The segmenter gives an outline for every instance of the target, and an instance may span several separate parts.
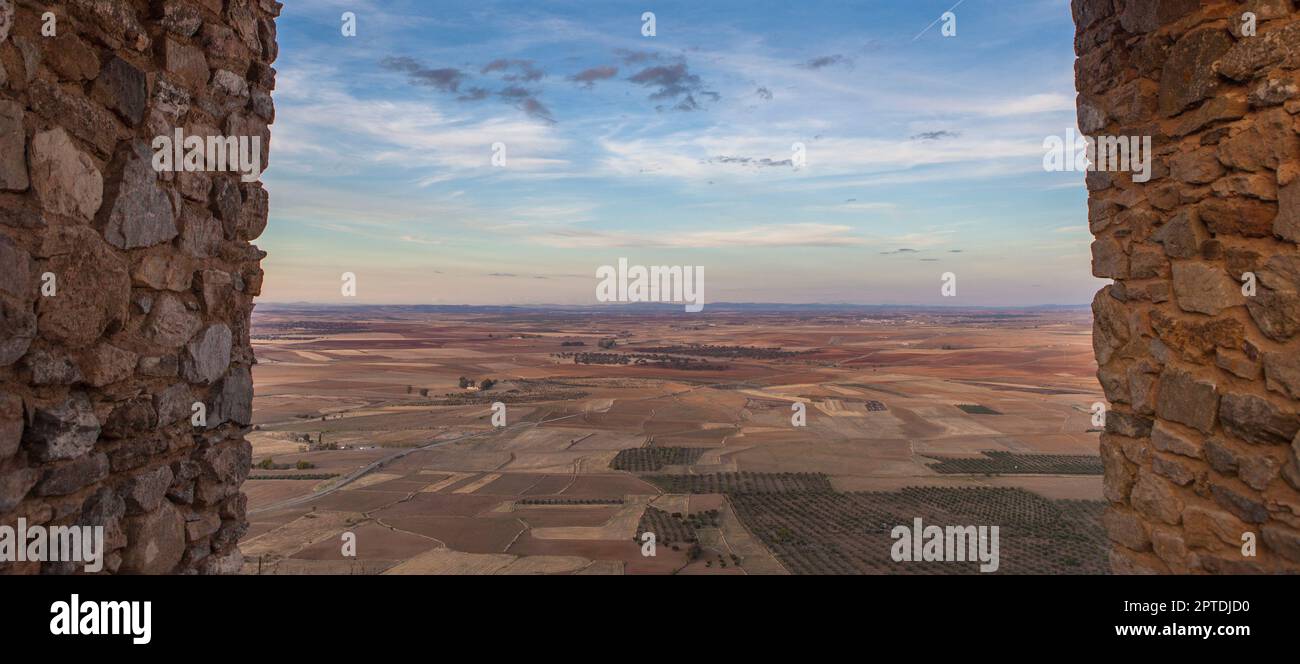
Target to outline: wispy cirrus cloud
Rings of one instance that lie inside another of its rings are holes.
[[[993,100],[988,103],[970,104],[966,110],[984,115],[995,117],[1003,117],[1058,112],[1073,112],[1077,106],[1074,97],[1060,93],[1043,93]]]
[[[319,261],[327,277],[340,253],[372,252],[369,274],[415,269],[407,283],[438,290],[441,301],[557,301],[556,288],[577,283],[546,276],[571,273],[584,250],[677,249],[709,265],[717,294],[731,273],[738,296],[750,300],[865,297],[861,282],[892,283],[898,299],[910,299],[906,282],[939,259],[969,274],[975,257],[995,262],[1006,253],[1045,265],[1047,275],[1077,254],[1086,281],[1087,233],[1052,232],[1075,222],[1065,213],[1083,194],[1081,177],[1044,175],[1041,166],[1041,139],[1074,124],[1073,51],[1055,40],[1071,28],[1057,1],[1051,12],[1013,12],[998,19],[963,16],[964,27],[988,37],[912,46],[907,41],[926,23],[905,3],[882,3],[867,26],[857,10],[829,3],[815,15],[777,8],[739,23],[725,20],[744,3],[699,3],[696,21],[663,23],[657,39],[641,38],[626,12],[602,3],[533,3],[521,12],[457,1],[432,5],[422,0],[323,0],[332,6],[384,15],[363,23],[363,35],[340,50],[335,25],[319,12],[286,12],[281,22],[275,158],[267,178],[275,201],[272,254]],[[790,274],[770,275],[735,248],[789,252]],[[461,280],[422,280],[425,265],[438,266]],[[806,147],[806,166],[793,169],[793,143]],[[490,159],[497,144],[505,144],[509,159],[495,168]],[[928,270],[914,293],[934,292]],[[270,279],[276,290],[294,285]]]
[[[293,112],[275,124],[276,172],[303,175],[355,175],[380,166],[392,167],[419,188],[492,174],[517,175],[533,172],[551,172],[568,168],[571,142],[545,123],[518,117],[502,108],[497,114],[467,113],[463,104],[441,104],[417,98],[392,100],[361,97],[349,92],[339,81],[336,73],[322,68],[282,72],[278,81],[277,104]],[[491,170],[492,145],[499,142],[509,146],[509,173]],[[277,207],[287,203],[278,198]],[[340,125],[350,129],[339,133]]]
[[[991,172],[990,163],[1010,160],[1023,161],[1023,169],[1041,169],[1042,150],[1038,142],[1017,139],[1014,135],[987,135],[969,139],[958,136],[943,140],[923,141],[894,138],[851,137],[815,139],[803,132],[787,134],[782,141],[771,134],[741,133],[716,130],[705,132],[684,132],[654,140],[606,138],[600,143],[607,156],[602,164],[608,172],[629,175],[652,175],[690,179],[713,178],[760,172],[773,177],[793,178],[810,185],[819,178],[866,174],[962,163],[980,164]],[[797,171],[791,168],[791,149],[794,142],[804,143],[807,167]]]
[[[711,230],[647,234],[572,228],[556,229],[530,238],[537,244],[560,248],[605,248],[650,247],[703,249],[707,248],[823,246],[828,247],[863,244],[867,241],[854,234],[852,227],[845,225],[810,223],[761,225],[743,229],[725,230]]]

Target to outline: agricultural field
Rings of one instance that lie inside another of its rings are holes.
[[[250,331],[256,353],[252,476],[246,485],[250,526],[241,543],[248,574],[702,574],[979,573],[968,563],[894,561],[890,529],[920,519],[939,526],[999,526],[1002,573],[1091,573],[1105,570],[1097,432],[1091,427],[1091,404],[1104,399],[1095,379],[1089,310],[931,310],[884,308],[818,308],[807,311],[720,306],[686,320],[680,311],[442,307],[326,307],[259,305]],[[645,555],[641,535],[655,533],[655,555]]]
[[[1023,454],[991,450],[982,452],[983,457],[948,457],[935,455],[931,457],[940,462],[929,467],[936,472],[947,474],[1030,474],[1102,475],[1104,470],[1099,457],[1087,455]]]
[[[796,491],[742,494],[730,497],[743,522],[795,573],[885,574],[890,573],[961,574],[977,572],[978,562],[925,563],[898,561],[878,553],[894,545],[890,530],[920,517],[923,524],[995,524],[999,527],[1000,559],[999,572],[1019,574],[1107,574],[1106,537],[1101,521],[1102,504],[1096,501],[1052,500],[1019,488],[956,487],[914,487],[892,492],[860,492]]]
[[[697,462],[704,452],[706,448],[654,447],[641,447],[620,450],[611,463],[610,467],[617,470],[636,471],[657,471],[668,465],[689,465]]]

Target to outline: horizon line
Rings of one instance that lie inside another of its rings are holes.
[[[297,300],[293,301],[264,301],[254,303],[261,306],[297,306],[346,307],[429,307],[462,308],[571,309],[630,308],[679,309],[683,303],[671,302],[605,303],[585,304],[531,303],[526,304],[450,303],[380,302],[341,302]],[[820,302],[796,303],[792,302],[719,302],[704,305],[706,308],[739,307],[815,307],[822,308],[833,307],[856,308],[1003,309],[1082,308],[1090,308],[1092,303],[1045,303],[1018,305],[1006,304],[977,305],[941,304],[834,303]]]

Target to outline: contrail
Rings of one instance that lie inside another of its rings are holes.
[[[943,18],[943,14],[935,20],[913,38],[912,42],[916,41]],[[951,12],[961,5],[966,0],[959,0],[955,5],[944,13]]]

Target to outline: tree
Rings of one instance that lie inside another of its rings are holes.
[[[459,386],[462,390],[472,386],[474,383],[473,379],[462,376],[459,379]]]
[[[486,391],[491,389],[497,382],[489,378],[485,378],[480,384],[480,390]]]

